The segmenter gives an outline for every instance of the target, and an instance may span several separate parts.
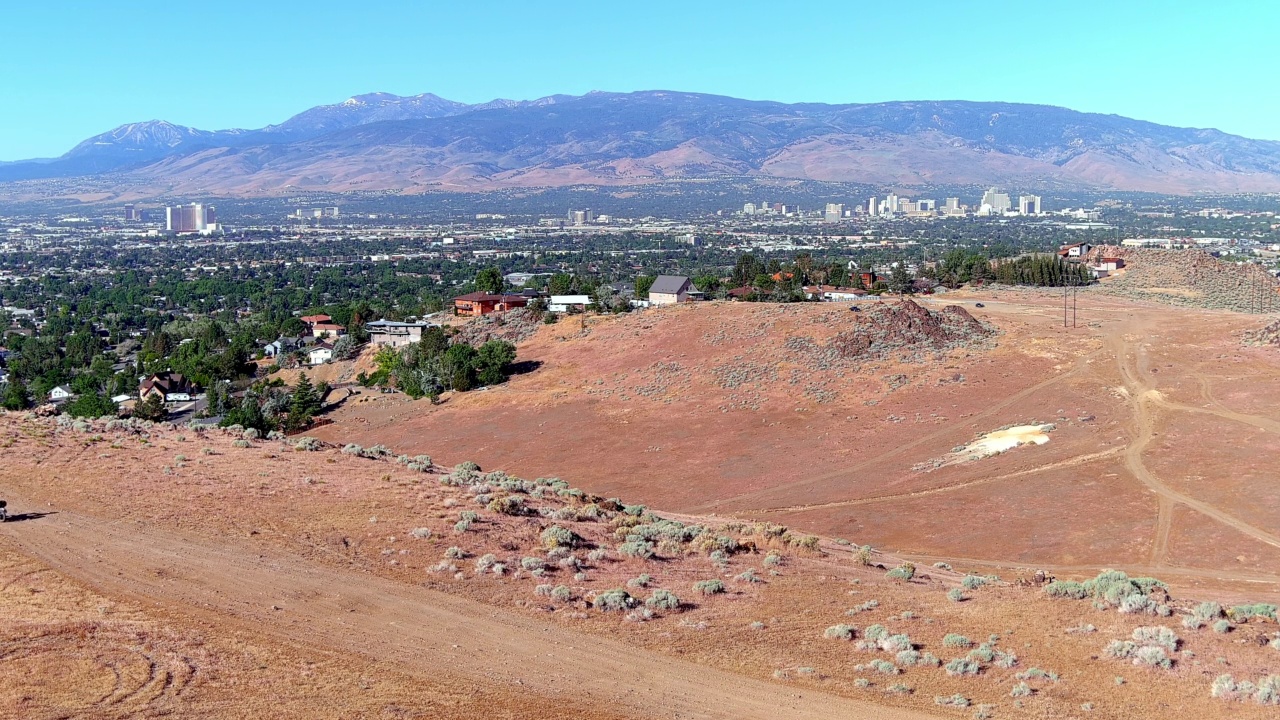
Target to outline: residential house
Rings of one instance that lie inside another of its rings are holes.
[[[731,300],[749,300],[756,292],[756,288],[749,285],[730,289],[726,293],[726,297]]]
[[[582,312],[594,304],[590,295],[554,295],[550,296],[548,304],[548,311],[559,313],[574,312]]]
[[[1080,242],[1063,246],[1058,252],[1059,256],[1065,259],[1072,260],[1079,260],[1084,258],[1093,247],[1087,242]]]
[[[71,399],[75,395],[67,385],[58,385],[49,392],[49,400],[55,403],[60,403]]]
[[[476,292],[454,298],[454,311],[456,315],[477,317],[497,312],[504,312],[515,308],[526,307],[531,297],[521,294],[494,294],[486,292]]]
[[[263,351],[264,357],[275,358],[292,352],[297,348],[298,344],[296,339],[283,336],[264,346]]]
[[[384,320],[377,320],[366,324],[365,329],[370,333],[370,342],[376,345],[386,345],[395,348],[411,344],[419,341],[425,329],[432,327],[433,323],[421,322],[399,322]]]
[[[311,325],[311,329],[312,337],[319,338],[326,336],[336,338],[346,334],[346,328],[342,325],[330,322],[318,322]]]
[[[1089,267],[1095,278],[1104,278],[1125,267],[1125,262],[1123,258],[1112,258],[1102,257]]]
[[[656,278],[649,292],[649,300],[652,305],[666,305],[679,303],[687,301],[693,289],[692,283],[687,276],[675,276],[661,275]]]
[[[167,402],[171,399],[178,400],[184,395],[188,399],[195,391],[193,384],[179,373],[164,371],[145,378],[140,385],[139,392],[139,398],[144,401],[152,395],[157,395]]]
[[[813,300],[819,300],[825,302],[853,302],[864,298],[869,294],[864,290],[826,285],[807,286],[803,289],[807,298]]]
[[[316,315],[303,316],[299,319],[308,326],[312,326],[319,323],[332,323],[332,318],[325,314],[318,314]]]
[[[619,281],[619,282],[608,283],[608,286],[618,295],[625,298],[632,298],[635,294],[635,286],[634,282]]]
[[[313,346],[308,355],[310,365],[319,365],[331,361],[333,357],[333,345],[322,341]]]

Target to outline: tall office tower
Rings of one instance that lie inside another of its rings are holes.
[[[205,232],[216,227],[216,217],[214,207],[196,203],[184,206],[166,207],[166,231],[178,233]]]
[[[837,222],[843,217],[844,211],[844,204],[828,203],[825,208],[824,215],[824,221],[830,223]]]
[[[754,215],[756,212],[756,205],[753,203],[745,203],[743,207],[742,213],[745,215]]]
[[[1040,196],[1028,195],[1024,195],[1019,197],[1019,212],[1023,215],[1039,215],[1041,212],[1040,206],[1041,200]]]
[[[868,216],[876,216],[878,211],[878,205],[876,197],[872,197],[868,199],[867,211]]]
[[[936,209],[936,201],[932,199],[920,199],[917,204],[918,208],[917,209],[922,212],[934,212]]]
[[[897,194],[891,193],[886,196],[885,205],[885,209],[886,213],[891,214],[898,212],[898,206],[899,200]]]
[[[951,214],[959,211],[959,198],[946,198],[944,209]]]
[[[982,204],[990,206],[992,213],[997,214],[1002,214],[1012,208],[1010,197],[1007,193],[1000,193],[997,188],[993,187],[987,190],[982,199]]]
[[[140,219],[136,206],[132,204],[126,204],[124,207],[124,221],[129,222],[134,222]]]

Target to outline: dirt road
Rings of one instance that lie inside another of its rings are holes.
[[[21,551],[105,595],[158,605],[199,618],[234,625],[301,645],[394,660],[407,672],[438,682],[452,678],[522,689],[541,696],[570,698],[642,717],[687,718],[829,718],[921,720],[930,716],[740,676],[650,652],[612,640],[584,634],[423,588],[324,566],[284,554],[267,556],[229,545],[213,545],[128,522],[112,522],[82,514],[60,511],[37,519],[0,525],[0,532]],[[9,493],[16,509],[28,506]]]

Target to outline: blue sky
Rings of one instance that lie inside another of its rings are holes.
[[[371,91],[413,94],[428,92],[467,102],[603,90],[671,89],[784,101],[857,102],[929,99],[997,100],[1051,104],[1184,126],[1211,127],[1252,137],[1280,140],[1280,94],[1274,90],[1280,65],[1274,50],[1280,4],[1261,0],[1064,2],[1014,1],[820,2],[816,1],[652,2],[526,0],[453,2],[286,0],[182,2],[9,0],[0,23],[0,161],[57,155],[89,136],[130,121],[161,119],[205,129],[264,126],[312,106]]]

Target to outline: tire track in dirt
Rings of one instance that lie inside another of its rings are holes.
[[[784,495],[815,484],[845,477],[858,475],[876,464],[903,454],[917,447],[957,433],[960,429],[958,423],[901,444],[891,450],[854,465],[792,483],[771,486],[757,491],[742,494],[689,509],[690,513],[712,512],[725,509],[723,505],[762,500],[780,494]],[[1104,351],[1098,350],[1079,357],[1070,370],[1024,389],[990,406],[985,410],[965,418],[965,423],[970,425],[993,416],[1010,406],[1040,391],[1070,379],[1087,369],[1089,362]],[[740,512],[751,512],[745,509]]]
[[[1239,415],[1228,411],[1216,411],[1168,402],[1152,384],[1142,378],[1144,361],[1140,348],[1132,346],[1123,327],[1107,337],[1105,343],[1112,349],[1133,409],[1136,435],[1125,451],[1126,466],[1133,475],[1157,496],[1157,514],[1156,531],[1148,565],[1154,568],[1164,567],[1172,525],[1172,511],[1175,503],[1182,504],[1246,535],[1280,549],[1280,536],[1255,527],[1211,505],[1169,488],[1145,467],[1142,456],[1155,435],[1155,418],[1150,405],[1181,411],[1204,411],[1228,419],[1230,415]],[[1143,327],[1127,324],[1128,329],[1141,338]],[[1255,416],[1239,416],[1245,418],[1266,420]],[[1134,364],[1130,366],[1129,355],[1134,355]]]
[[[0,532],[28,555],[103,594],[154,604],[281,638],[291,643],[394,660],[406,671],[433,683],[446,679],[510,686],[545,697],[563,697],[632,711],[637,717],[704,718],[758,718],[926,720],[932,716],[750,678],[647,651],[606,637],[584,634],[442,593],[357,572],[330,568],[284,554],[264,555],[227,544],[214,545],[151,529],[140,524],[104,521],[87,515],[62,511],[38,520],[0,526]]]
[[[1037,474],[1041,472],[1086,464],[1123,452],[1125,448],[1115,448],[1104,451],[1078,456],[1054,463],[1000,475],[919,491],[843,501],[815,504],[742,511],[736,514],[743,515],[751,515],[796,512],[872,504],[890,501],[916,498],[955,491],[981,485]]]

